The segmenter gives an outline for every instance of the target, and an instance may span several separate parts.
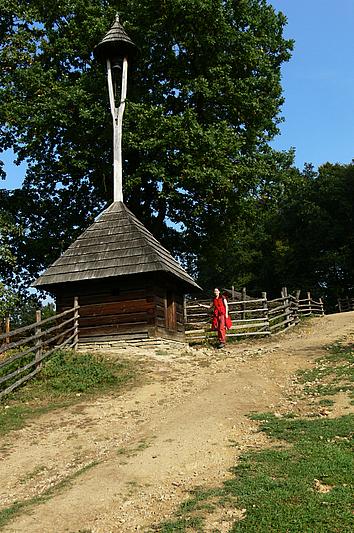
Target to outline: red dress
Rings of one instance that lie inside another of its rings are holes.
[[[225,323],[226,317],[226,308],[224,303],[224,299],[221,295],[217,298],[214,298],[213,303],[214,307],[213,320],[213,329],[216,329],[218,332],[218,339],[220,343],[225,344],[226,340],[226,327]]]

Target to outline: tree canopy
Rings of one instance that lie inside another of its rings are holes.
[[[282,35],[287,19],[264,0],[151,0],[147,2],[123,0],[118,7],[122,24],[140,50],[129,70],[128,100],[123,125],[123,186],[125,202],[155,236],[168,247],[205,287],[222,284],[275,293],[282,286],[315,290],[332,298],[353,289],[353,244],[354,165],[325,164],[316,171],[309,164],[302,172],[293,166],[293,151],[278,153],[268,145],[278,131],[282,107],[281,66],[290,58],[293,42]],[[0,279],[8,286],[26,287],[38,273],[52,263],[112,199],[112,129],[104,67],[94,60],[92,52],[115,18],[117,3],[110,0],[62,0],[49,3],[42,0],[0,0],[0,150],[14,149],[18,162],[27,161],[28,168],[22,189],[12,191],[0,190]],[[14,297],[7,292],[8,302]]]
[[[281,65],[290,58],[292,42],[282,37],[286,19],[263,0],[153,0],[143,3],[136,0],[123,0],[118,7],[123,25],[140,50],[130,70],[123,143],[125,202],[158,238],[174,252],[203,282],[209,283],[219,274],[232,281],[239,267],[239,280],[245,277],[254,253],[248,249],[248,227],[257,225],[256,206],[264,191],[291,163],[291,154],[276,154],[267,145],[277,132],[283,100],[280,75]],[[22,190],[6,194],[2,200],[5,209],[25,231],[17,239],[17,273],[27,282],[57,257],[112,197],[112,131],[104,69],[94,61],[92,51],[114,19],[117,3],[109,0],[63,0],[49,4],[41,0],[14,0],[10,3],[0,0],[1,19],[0,78],[0,149],[13,148],[19,161],[27,161],[28,169]],[[227,249],[238,258],[235,268],[225,276],[222,270]]]

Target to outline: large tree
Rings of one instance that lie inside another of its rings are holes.
[[[263,0],[175,0],[124,0],[118,4],[109,0],[63,0],[50,3],[40,0],[0,0],[1,23],[0,76],[0,149],[14,148],[19,161],[27,161],[28,169],[22,191],[7,195],[7,207],[25,229],[21,243],[20,270],[32,277],[53,260],[112,197],[111,124],[103,68],[93,60],[92,51],[112,22],[117,8],[127,31],[140,50],[131,71],[123,139],[125,199],[128,205],[153,233],[183,259],[206,283],[215,278],[210,268],[220,249],[229,248],[236,255],[247,247],[247,227],[255,223],[254,208],[273,169],[282,172],[289,164],[289,158],[274,154],[267,145],[277,132],[282,98],[280,71],[282,63],[289,59],[292,42],[282,37],[286,19]],[[223,276],[226,258],[214,261],[213,271]],[[236,274],[230,271],[226,278],[231,282]],[[243,266],[246,273],[248,263],[246,259]],[[215,247],[215,253],[206,254]]]

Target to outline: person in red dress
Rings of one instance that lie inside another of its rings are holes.
[[[226,341],[226,318],[229,314],[228,308],[228,304],[226,298],[220,294],[220,290],[216,287],[214,290],[214,298],[211,307],[213,307],[213,329],[216,329],[218,333],[219,347],[221,348],[225,347]]]

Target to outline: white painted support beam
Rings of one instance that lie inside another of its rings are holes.
[[[123,202],[122,171],[122,134],[123,114],[124,114],[127,89],[128,61],[126,56],[123,61],[121,88],[120,102],[117,110],[115,103],[111,63],[109,59],[107,59],[107,68],[108,84],[110,105],[113,122],[113,202]]]

